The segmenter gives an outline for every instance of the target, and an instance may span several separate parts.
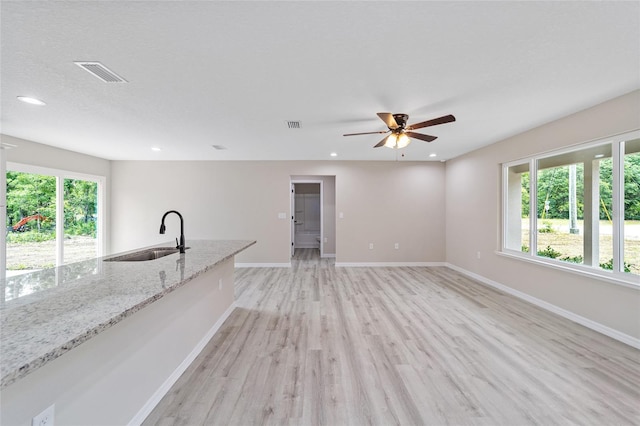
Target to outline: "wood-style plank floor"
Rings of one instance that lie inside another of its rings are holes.
[[[269,424],[304,425],[636,425],[640,424],[640,351],[505,294],[486,287],[446,267],[335,268],[331,260],[321,259],[311,250],[301,250],[290,268],[236,269],[237,308],[199,356],[147,418],[144,425],[246,425]]]

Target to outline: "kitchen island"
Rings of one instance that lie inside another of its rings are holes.
[[[32,417],[55,402],[57,423],[116,424],[137,423],[200,351],[234,308],[233,285],[234,256],[252,245],[256,241],[228,241],[190,240],[185,254],[176,253],[154,260],[130,262],[104,261],[114,256],[89,260],[9,278],[2,282],[2,298],[0,306],[0,366],[2,394],[2,424],[29,424]]]

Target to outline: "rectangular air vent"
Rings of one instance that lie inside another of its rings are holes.
[[[227,147],[220,145],[212,145],[213,148],[217,150],[226,150],[227,148]]]
[[[301,122],[299,121],[287,121],[288,128],[293,129],[297,129],[301,128]]]
[[[73,62],[77,65],[91,74],[103,81],[109,83],[126,83],[127,81],[123,78],[118,75],[99,62]]]

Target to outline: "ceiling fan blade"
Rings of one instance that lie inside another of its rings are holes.
[[[408,130],[413,130],[426,127],[443,124],[456,121],[455,117],[452,115],[447,115],[441,117],[414,124],[410,125],[405,128]]]
[[[391,113],[377,113],[378,117],[384,121],[387,126],[388,127],[393,130],[394,129],[398,128],[399,126],[395,119]]]
[[[367,132],[361,133],[357,133],[343,134],[343,136],[350,136],[359,135],[378,134],[382,134],[390,132],[388,130],[386,131]]]
[[[431,142],[438,138],[435,136],[427,135],[409,131],[404,133],[410,137],[422,140],[427,142]]]
[[[374,146],[374,148],[376,148],[384,146],[387,141],[390,135],[382,139],[379,143]]]

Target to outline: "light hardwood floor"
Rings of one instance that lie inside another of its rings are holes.
[[[445,425],[569,425],[640,425],[640,351],[510,296],[497,292],[445,267],[335,268],[331,260],[319,259],[310,249],[297,253],[292,268],[236,269],[238,307],[194,362],[145,421],[144,425],[243,425],[266,424],[307,425]]]

